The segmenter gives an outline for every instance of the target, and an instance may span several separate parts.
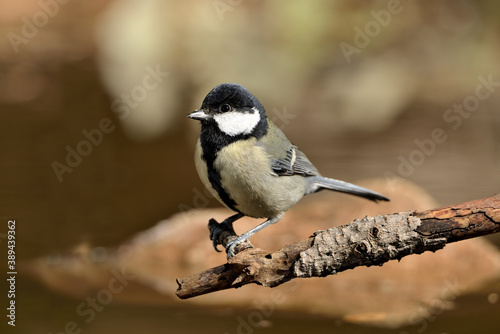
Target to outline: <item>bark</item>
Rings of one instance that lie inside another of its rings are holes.
[[[178,280],[177,296],[182,299],[189,298],[224,289],[237,288],[250,283],[271,287],[277,286],[295,278],[322,277],[334,274],[360,266],[380,266],[389,260],[400,259],[407,255],[439,250],[448,243],[493,233],[500,232],[500,194],[488,198],[421,212],[404,212],[355,220],[349,224],[315,232],[310,238],[286,246],[279,250],[272,252],[254,248],[248,243],[244,243],[237,249],[238,253],[225,264]],[[221,242],[224,246],[235,237],[234,230],[223,234]],[[211,220],[209,227],[215,225],[215,221]]]

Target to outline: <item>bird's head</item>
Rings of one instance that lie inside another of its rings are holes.
[[[250,93],[246,88],[238,84],[226,83],[217,86],[210,91],[205,98],[200,109],[193,112],[188,115],[189,118],[201,121],[203,127],[215,127],[219,130],[221,134],[232,137],[249,135],[257,137],[264,135],[267,130],[267,120],[264,108],[257,98]]]

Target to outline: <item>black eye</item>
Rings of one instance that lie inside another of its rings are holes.
[[[231,110],[231,106],[227,104],[224,104],[220,106],[220,111],[223,112],[227,112]]]

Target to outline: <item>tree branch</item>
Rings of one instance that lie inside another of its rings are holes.
[[[271,287],[277,286],[295,278],[322,277],[334,274],[360,266],[381,265],[389,260],[400,259],[404,256],[442,249],[448,243],[493,233],[500,232],[500,194],[488,198],[421,212],[406,212],[359,219],[348,224],[316,232],[309,238],[286,246],[279,250],[270,252],[255,248],[248,243],[244,243],[235,251],[239,252],[225,264],[178,280],[177,296],[182,299],[189,298],[224,289],[237,288],[250,283]],[[221,242],[224,246],[236,236],[233,230],[223,234]],[[212,228],[217,222],[212,219],[209,224]]]

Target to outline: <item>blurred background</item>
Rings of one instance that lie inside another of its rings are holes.
[[[500,5],[490,1],[255,1],[89,0],[85,1],[29,0],[18,2],[0,0],[0,195],[1,239],[4,246],[8,219],[16,219],[17,261],[21,264],[41,257],[58,264],[70,252],[105,252],[176,213],[192,208],[221,206],[212,199],[199,199],[203,188],[194,169],[193,153],[200,126],[185,116],[200,106],[204,96],[218,83],[235,82],[246,86],[265,106],[269,116],[325,175],[348,181],[377,178],[390,185],[409,180],[424,189],[441,206],[491,196],[500,190]],[[238,314],[247,319],[245,309],[226,308],[216,311],[190,304],[112,302],[91,325],[80,321],[81,333],[190,332],[238,332]],[[73,318],[81,300],[49,288],[31,275],[19,275],[17,283],[18,323],[14,330],[25,333],[73,332],[64,325]],[[493,332],[498,332],[499,305],[490,292],[500,290],[498,281],[483,290],[459,300],[454,310],[441,312],[425,326],[425,331],[458,333],[475,327],[479,321]],[[380,329],[352,324],[330,318],[278,310],[269,321],[250,328],[241,327],[241,332],[320,330],[355,333],[416,332],[424,327]],[[499,245],[499,239],[492,236],[488,242]]]

